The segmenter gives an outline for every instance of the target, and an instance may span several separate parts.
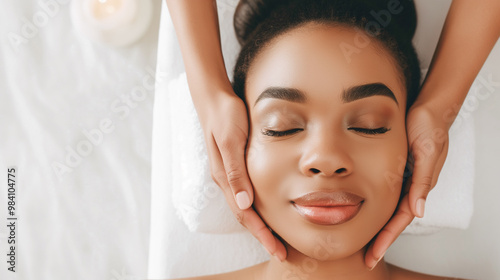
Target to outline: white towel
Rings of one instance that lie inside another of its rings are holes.
[[[167,132],[172,138],[172,175],[173,183],[172,202],[180,219],[185,222],[189,230],[207,233],[230,233],[244,230],[244,227],[237,222],[228,205],[222,192],[216,183],[211,179],[208,156],[202,129],[189,92],[185,72],[176,79],[170,82],[167,89],[170,98],[169,111],[172,131]]]

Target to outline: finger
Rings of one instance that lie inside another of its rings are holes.
[[[436,181],[433,178],[436,165],[438,157],[435,153],[431,154],[425,154],[425,152],[417,151],[414,155],[415,160],[413,173],[410,179],[411,183],[409,191],[409,199],[411,212],[417,217],[422,218],[424,214],[425,208],[425,202],[428,194],[434,185],[432,183]]]
[[[279,239],[275,237],[267,226],[253,208],[249,208],[244,210],[241,210],[236,203],[233,197],[233,193],[229,187],[225,187],[227,188],[223,188],[226,199],[227,200],[232,211],[240,224],[247,228],[247,229],[264,247],[269,254],[278,257],[279,260],[282,261],[286,259],[287,252],[285,247]]]
[[[253,204],[253,189],[247,172],[245,158],[245,149],[247,140],[245,134],[243,133],[238,137],[228,137],[221,141],[218,146],[226,174],[228,183],[234,196],[234,199],[240,209],[247,209]]]
[[[260,242],[271,255],[276,255],[280,260],[284,260],[286,257],[286,249],[279,239],[276,238],[267,227],[260,217],[253,208],[242,210],[238,207],[234,199],[233,192],[229,186],[222,162],[222,158],[218,150],[213,137],[207,137],[207,144],[211,168],[212,170],[212,177],[219,186],[223,192],[229,205],[231,210],[239,222],[248,229],[253,236]]]
[[[225,189],[230,188],[227,182],[227,178],[225,170],[222,161],[222,159],[212,134],[208,134],[210,135],[205,136],[205,141],[207,145],[207,149],[210,165],[211,174],[212,178],[219,187],[225,192]]]
[[[235,210],[240,212],[237,215],[239,222],[244,225],[257,240],[265,247],[269,254],[277,257],[281,261],[285,260],[287,255],[286,248],[278,238],[274,236],[270,230],[262,220],[260,216],[257,214],[253,208],[250,208],[245,210]]]
[[[440,155],[437,161],[434,172],[432,184],[432,187],[433,189],[436,185],[439,177],[439,175],[443,167],[447,157],[448,151],[448,147],[449,143],[447,141],[444,146],[443,150]]]
[[[399,236],[404,230],[412,221],[414,219],[414,215],[411,212],[409,205],[409,198],[406,194],[402,199],[394,215],[379,233],[369,247],[365,255],[365,264],[372,270],[380,260],[385,254],[385,253],[390,246]]]

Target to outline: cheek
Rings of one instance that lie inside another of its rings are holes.
[[[259,137],[255,137],[250,135],[247,147],[247,152],[246,161],[248,173],[254,189],[254,207],[264,221],[273,229],[286,232],[290,231],[286,224],[282,224],[283,217],[288,217],[290,214],[290,191],[294,181],[299,175],[297,165],[296,148],[292,147],[285,141],[267,142]]]
[[[366,222],[371,224],[364,227],[373,229],[373,234],[377,233],[390,218],[394,212],[398,202],[402,188],[403,177],[407,156],[407,150],[406,132],[403,125],[400,129],[393,129],[392,135],[375,149],[364,151],[371,156],[364,155],[365,160],[359,161],[358,170],[363,170],[363,182],[370,182],[370,186],[367,190],[366,212],[367,216]]]
[[[399,194],[402,188],[403,176],[406,164],[408,152],[408,146],[404,121],[397,127],[395,127],[393,135],[386,142],[383,149],[382,146],[378,156],[380,159],[380,173],[384,176],[379,176],[385,180],[381,185],[381,189],[386,189],[390,192],[396,192]]]
[[[363,174],[365,180],[373,183],[373,194],[399,192],[402,186],[402,177],[406,164],[408,148],[405,125],[404,121],[400,121],[393,125],[387,137],[378,142],[374,142],[369,145],[354,150],[358,159],[356,169]]]
[[[276,166],[274,152],[273,150],[267,149],[265,145],[255,140],[250,137],[247,147],[246,163],[249,176],[252,183],[255,191],[265,191],[268,187],[269,183],[275,179],[275,176],[272,176],[273,172],[273,166]]]
[[[255,198],[255,204],[261,206],[260,202],[264,199],[276,199],[279,194],[280,194],[279,189],[280,182],[290,170],[286,165],[290,165],[290,160],[280,155],[280,149],[276,144],[274,148],[272,143],[264,143],[255,137],[250,136],[247,148],[246,164],[249,176],[254,188]]]

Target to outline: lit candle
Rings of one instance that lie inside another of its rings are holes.
[[[135,41],[143,35],[149,26],[152,16],[152,5],[150,0],[73,0],[73,21],[76,27],[95,41],[100,41],[111,45],[120,46],[127,45]]]
[[[84,13],[90,23],[100,28],[105,29],[119,28],[119,27],[129,23],[134,20],[138,12],[137,0],[84,0],[86,2]]]
[[[93,2],[93,12],[96,18],[100,20],[101,19],[108,18],[113,16],[118,12],[119,12],[122,5],[122,1],[120,0],[98,0]]]

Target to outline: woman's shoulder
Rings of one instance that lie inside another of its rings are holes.
[[[257,280],[261,278],[257,276],[259,272],[260,273],[262,266],[268,262],[264,262],[250,267],[235,271],[219,274],[203,276],[187,278],[183,278],[173,279],[171,280],[232,280],[236,279],[241,280]]]
[[[465,279],[449,277],[435,276],[427,274],[420,273],[412,271],[392,265],[393,264],[388,264],[389,267],[391,271],[391,280],[465,280]]]

